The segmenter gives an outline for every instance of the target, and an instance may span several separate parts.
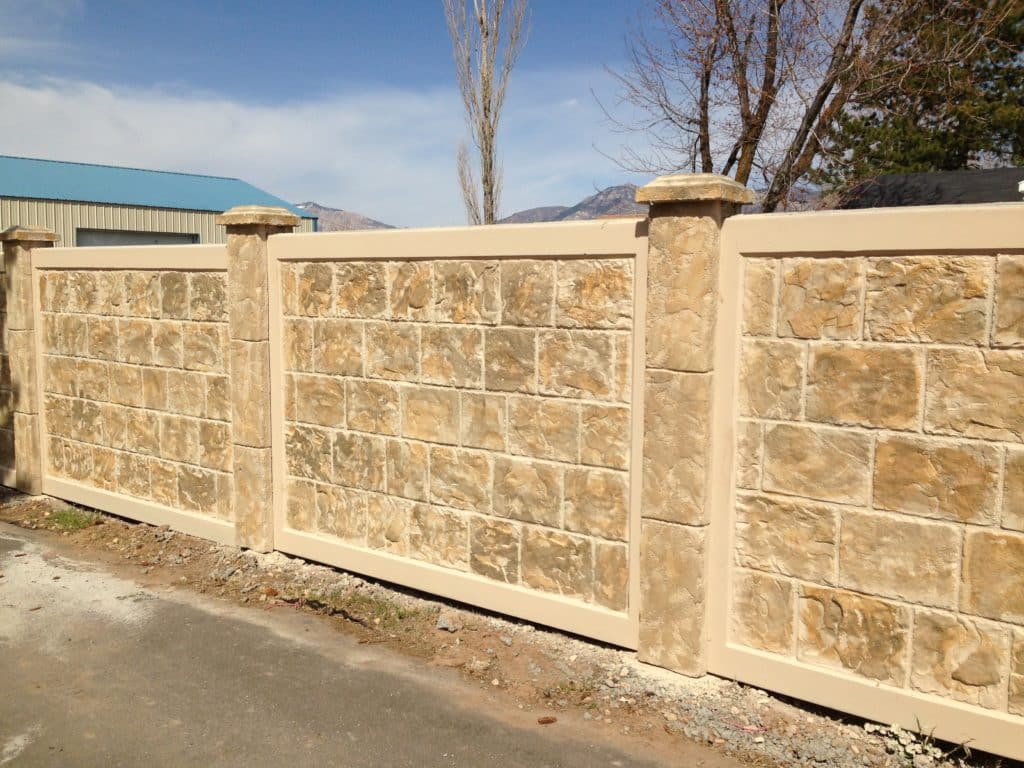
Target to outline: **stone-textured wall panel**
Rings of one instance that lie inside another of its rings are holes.
[[[536,259],[283,263],[282,302],[286,523],[292,529],[587,603],[620,612],[628,610],[633,296],[632,258]],[[213,464],[225,459],[200,449],[204,461]],[[53,379],[63,382],[69,376],[55,369]],[[76,374],[67,385],[80,387]]]
[[[997,260],[997,271],[995,301],[995,316],[992,339],[994,345],[1002,347],[1007,346],[1019,347],[1024,346],[1024,255],[1002,255]]]
[[[988,327],[988,297],[991,287],[991,259],[983,257],[925,257],[872,259],[868,261],[865,323],[867,336],[873,340],[980,344],[984,342]]]
[[[1018,255],[990,254],[968,256],[919,254],[825,258],[745,258],[737,400],[734,538],[731,641],[788,656],[810,665],[842,669],[883,683],[1010,714],[1024,715],[1024,417],[1024,354],[1021,330],[1024,260]]]
[[[226,274],[222,272],[51,270],[40,273],[42,329],[39,339],[45,374],[41,383],[50,456],[49,474],[183,511],[232,520],[237,455],[233,430]],[[264,413],[253,410],[243,432],[270,428]],[[265,498],[270,491],[269,476],[252,493]]]

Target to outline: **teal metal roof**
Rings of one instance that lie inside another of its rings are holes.
[[[314,215],[243,181],[231,178],[7,156],[0,155],[0,197],[26,198],[220,212],[239,205],[263,205],[284,207],[303,218],[316,219]]]

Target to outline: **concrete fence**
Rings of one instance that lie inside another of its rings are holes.
[[[296,218],[274,209],[236,209],[225,214],[227,246],[56,249],[46,231],[15,227],[4,234],[6,292],[0,454],[4,482],[225,542],[287,552],[638,650],[639,658],[689,675],[715,673],[1017,757],[1024,757],[1024,225],[1024,205],[734,217],[749,192],[721,176],[660,178],[637,193],[652,208],[649,217],[562,224],[359,233],[290,234]]]

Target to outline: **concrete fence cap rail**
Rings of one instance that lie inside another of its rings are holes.
[[[635,199],[639,203],[660,203],[702,201],[718,201],[745,204],[754,202],[753,192],[731,178],[718,174],[673,174],[659,177],[644,186],[637,189]]]
[[[216,224],[227,226],[249,226],[256,225],[290,227],[296,227],[300,222],[300,217],[281,207],[275,207],[250,205],[248,206],[237,206],[216,217]]]
[[[42,227],[28,227],[15,225],[7,229],[0,233],[0,241],[41,242],[55,242],[59,240],[59,236],[52,231]]]

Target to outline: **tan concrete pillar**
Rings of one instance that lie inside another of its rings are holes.
[[[273,485],[271,447],[271,423],[269,327],[268,239],[270,235],[291,232],[298,223],[300,218],[281,207],[244,206],[234,208],[217,217],[217,223],[227,227],[227,271],[231,388],[232,392],[233,496],[237,544],[263,552],[273,550]]]
[[[711,436],[710,429],[720,230],[725,219],[754,198],[749,190],[727,177],[711,174],[662,176],[637,191],[636,202],[650,203],[646,343],[643,486],[641,552],[641,589],[639,657],[644,661],[695,676],[706,673],[705,631],[708,511],[706,507]]]
[[[39,424],[39,402],[36,360],[37,350],[35,332],[32,280],[32,252],[34,248],[50,247],[59,239],[55,233],[47,229],[15,226],[0,233],[3,246],[6,291],[6,331],[4,335],[7,344],[13,417],[15,486],[24,493],[36,495],[42,493],[41,450]],[[1,429],[10,429],[10,422],[5,418]]]

